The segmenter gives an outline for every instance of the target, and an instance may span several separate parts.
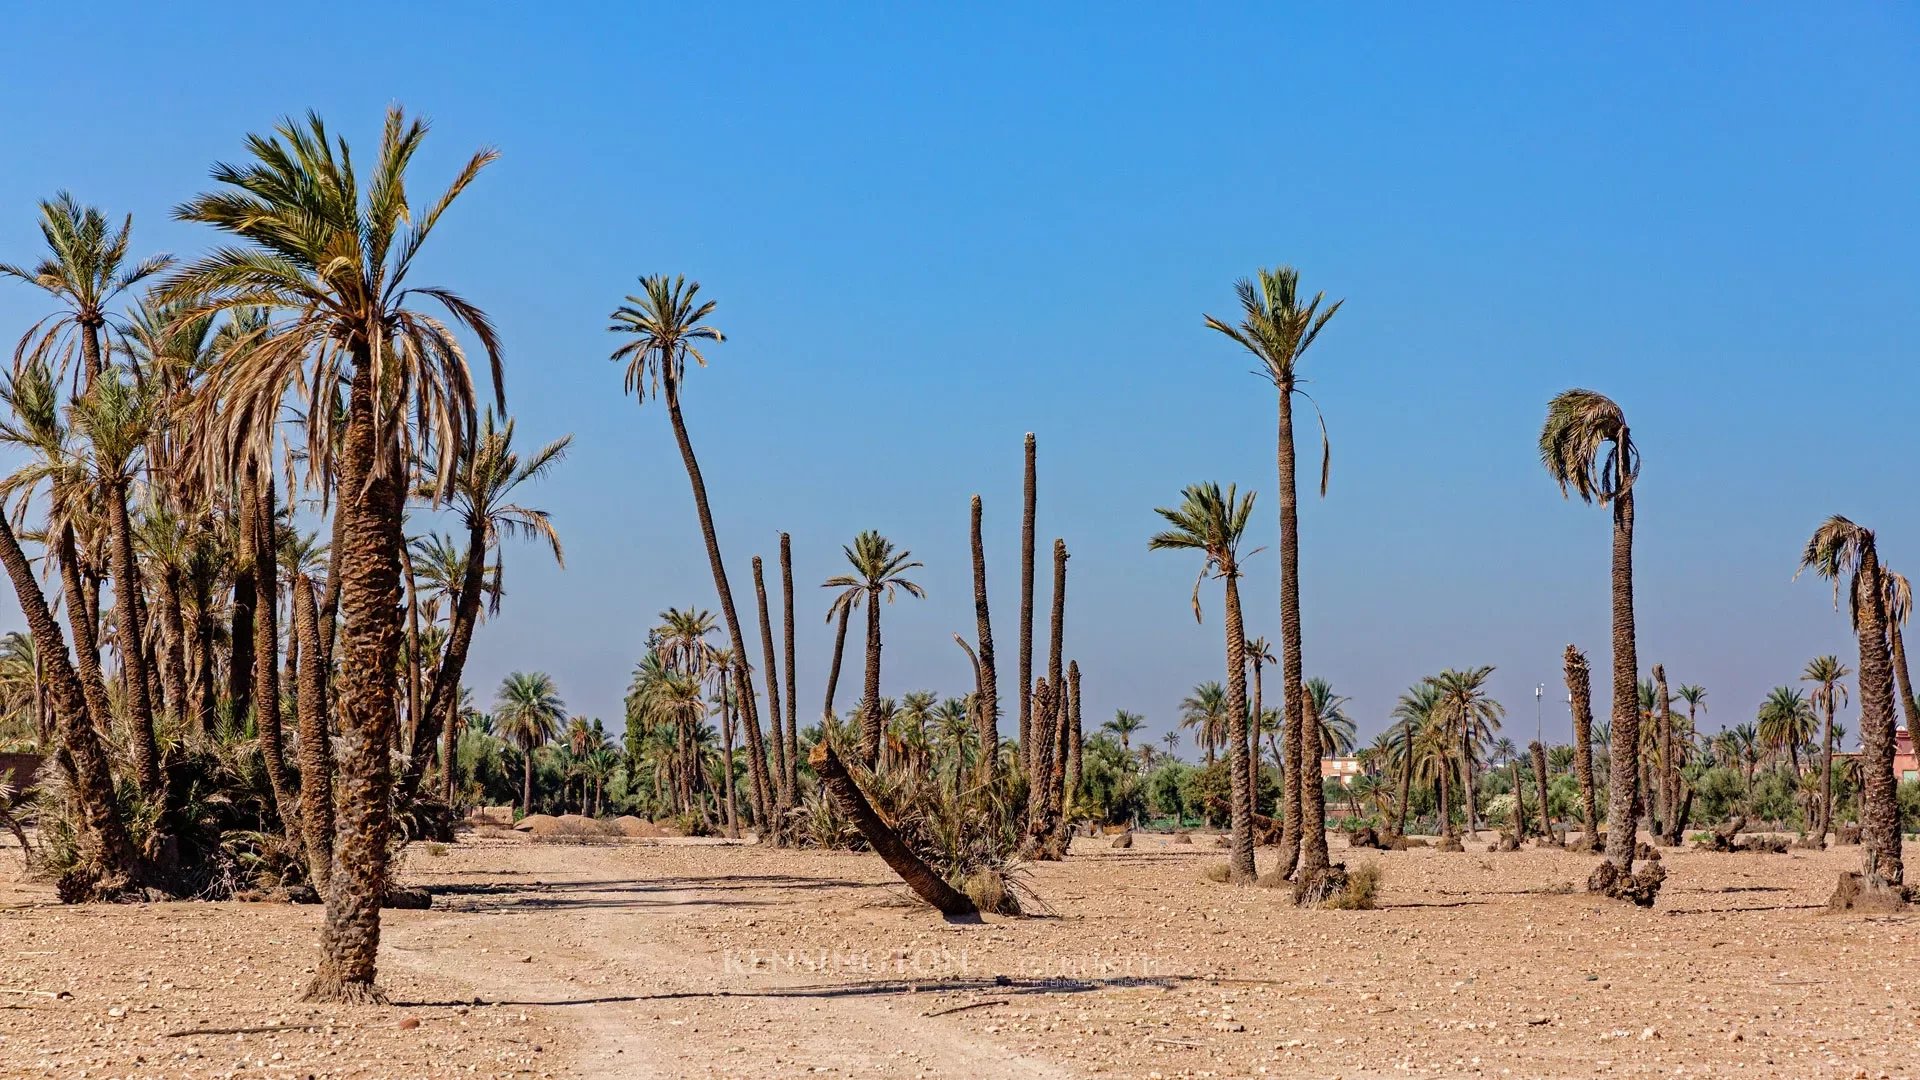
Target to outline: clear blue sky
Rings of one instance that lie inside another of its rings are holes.
[[[971,631],[967,496],[984,494],[1003,687],[1014,683],[1020,435],[1040,433],[1043,536],[1072,546],[1068,648],[1085,670],[1089,724],[1129,707],[1164,731],[1189,686],[1222,675],[1217,588],[1200,627],[1187,610],[1193,560],[1144,550],[1154,514],[1192,480],[1236,481],[1260,492],[1259,545],[1275,535],[1272,394],[1200,316],[1231,313],[1233,280],[1263,264],[1295,263],[1310,286],[1348,301],[1305,364],[1335,441],[1332,495],[1302,509],[1306,666],[1351,696],[1363,733],[1374,732],[1405,685],[1444,665],[1492,664],[1517,742],[1533,731],[1533,685],[1546,682],[1549,738],[1566,738],[1559,652],[1578,642],[1607,683],[1607,515],[1560,499],[1533,452],[1546,398],[1569,385],[1597,387],[1623,403],[1646,459],[1639,504],[1640,657],[1710,689],[1708,726],[1739,720],[1814,654],[1854,648],[1821,583],[1791,580],[1799,547],[1824,515],[1841,511],[1877,529],[1889,564],[1920,572],[1920,515],[1913,498],[1920,230],[1920,16],[1902,5],[1321,6],[1050,5],[965,13],[864,5],[383,6],[347,3],[243,18],[135,5],[16,7],[0,45],[9,91],[0,119],[0,259],[35,257],[34,201],[61,189],[135,219],[136,249],[193,253],[212,238],[167,216],[248,133],[311,107],[369,151],[390,100],[436,121],[416,182],[431,189],[480,144],[504,152],[443,224],[417,278],[456,286],[495,315],[509,344],[509,401],[528,437],[576,434],[574,455],[532,501],[553,510],[568,545],[564,574],[531,545],[509,550],[506,614],[480,630],[469,678],[483,702],[510,668],[551,671],[572,708],[613,722],[645,629],[666,605],[715,606],[685,479],[661,411],[622,399],[604,317],[645,271],[698,277],[731,339],[689,382],[686,401],[744,617],[752,619],[748,559],[792,532],[800,583],[802,719],[816,714],[829,642],[819,581],[841,568],[840,543],[876,527],[923,558],[929,598],[886,607],[886,693],[970,684],[951,631]],[[1250,562],[1248,632],[1279,636],[1272,550]],[[45,306],[34,294],[0,287],[0,337],[10,343]],[[840,702],[858,696],[857,654]]]

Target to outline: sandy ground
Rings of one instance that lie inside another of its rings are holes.
[[[1384,869],[1381,911],[1297,911],[1278,893],[1207,883],[1201,873],[1221,852],[1143,835],[1131,851],[1084,839],[1065,863],[1030,866],[1024,878],[1051,914],[954,927],[907,903],[876,857],[685,842],[561,845],[496,839],[408,852],[403,877],[436,893],[433,911],[389,913],[381,970],[394,1006],[314,1009],[295,1001],[314,958],[318,910],[280,905],[190,903],[65,909],[11,865],[0,866],[0,1076],[631,1077],[826,1075],[925,1077],[1212,1076],[1920,1076],[1920,916],[1823,915],[1836,873],[1857,863],[1857,847],[1769,856],[1668,852],[1669,882],[1652,912],[1564,891],[1584,880],[1593,858],[1559,851],[1343,853]],[[272,1033],[179,1036],[184,1029],[271,1026]]]

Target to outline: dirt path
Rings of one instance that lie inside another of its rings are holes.
[[[451,983],[471,986],[484,1001],[539,1006],[581,1034],[569,1057],[578,1075],[592,1078],[768,1075],[801,1072],[859,1076],[1041,1078],[1071,1075],[1054,1065],[1000,1046],[946,1016],[926,1016],[956,1004],[937,992],[907,992],[908,985],[933,986],[903,966],[848,979],[844,957],[778,956],[706,945],[687,931],[695,920],[711,920],[716,909],[749,909],[772,902],[764,893],[817,888],[818,882],[767,880],[736,883],[694,879],[632,879],[634,864],[601,847],[522,848],[536,867],[519,878],[455,871],[432,883],[441,916],[412,923],[386,941],[394,963]],[[953,935],[992,934],[992,927],[952,928]]]

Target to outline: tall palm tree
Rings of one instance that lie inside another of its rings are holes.
[[[1801,690],[1788,686],[1777,686],[1771,690],[1762,703],[1757,714],[1757,736],[1760,744],[1776,752],[1784,752],[1790,759],[1796,777],[1800,772],[1799,748],[1810,741],[1817,722],[1817,716]]]
[[[70,193],[60,192],[53,200],[41,202],[40,228],[48,253],[31,268],[0,262],[0,277],[11,277],[43,290],[56,302],[57,310],[30,326],[14,351],[16,367],[29,356],[63,369],[77,344],[84,366],[84,383],[89,387],[106,368],[112,340],[125,334],[126,326],[113,312],[115,301],[136,284],[171,265],[172,257],[162,254],[128,264],[132,215],[128,214],[116,231],[98,208],[81,205]]]
[[[906,572],[924,567],[905,549],[896,550],[890,540],[873,530],[859,532],[852,545],[842,548],[854,572],[828,578],[822,587],[843,590],[833,602],[829,614],[849,611],[864,605],[867,613],[867,634],[865,688],[862,706],[862,761],[868,769],[876,768],[884,726],[880,710],[881,634],[879,605],[882,594],[890,604],[898,591],[919,599],[925,596],[924,588],[905,577]]]
[[[364,187],[347,153],[317,115],[280,124],[276,135],[249,137],[253,162],[214,168],[221,190],[197,196],[177,209],[176,217],[217,227],[239,239],[168,275],[160,300],[181,305],[181,320],[243,308],[269,307],[275,315],[216,359],[195,402],[194,426],[217,474],[234,475],[247,463],[266,465],[280,405],[298,388],[309,402],[334,403],[345,389],[344,429],[337,429],[333,408],[316,406],[307,416],[307,462],[322,484],[331,479],[341,542],[334,547],[343,619],[339,714],[341,800],[335,878],[328,897],[321,963],[306,994],[311,1001],[378,1001],[374,985],[381,904],[386,892],[392,777],[389,757],[396,718],[394,681],[402,623],[399,580],[408,454],[439,459],[444,477],[467,448],[476,422],[473,381],[457,328],[466,329],[488,354],[497,405],[504,410],[500,344],[487,314],[448,288],[409,284],[407,272],[443,214],[496,154],[486,149],[472,156],[439,199],[415,209],[407,194],[407,170],[428,129],[390,108],[379,151]],[[445,310],[445,321],[414,307],[423,298]]]
[[[543,542],[561,568],[566,567],[561,541],[548,511],[514,501],[518,489],[547,475],[565,456],[571,444],[571,434],[552,441],[523,458],[514,445],[516,425],[511,418],[499,421],[490,410],[485,416],[469,455],[455,464],[452,478],[428,477],[414,493],[427,499],[444,486],[451,507],[467,531],[462,573],[451,606],[450,632],[413,733],[410,764],[402,785],[407,794],[416,789],[458,689],[483,600],[490,598],[495,612],[504,589],[503,539],[519,537]],[[491,567],[486,555],[493,551]]]
[[[1453,839],[1456,835],[1451,812],[1450,790],[1460,775],[1460,744],[1444,720],[1440,704],[1436,700],[1435,711],[1414,732],[1409,755],[1414,780],[1425,785],[1433,785],[1437,795],[1440,833],[1444,838]]]
[[[1431,679],[1425,679],[1411,687],[1399,697],[1390,715],[1401,722],[1401,735],[1398,742],[1400,758],[1400,780],[1395,829],[1396,834],[1404,835],[1415,766],[1414,750],[1418,734],[1433,719],[1440,707],[1440,691]]]
[[[1145,718],[1139,714],[1124,710],[1117,710],[1115,716],[1102,725],[1102,730],[1111,733],[1120,739],[1123,753],[1131,753],[1130,737],[1145,728]]]
[[[1859,641],[1858,689],[1860,697],[1863,875],[1869,885],[1900,888],[1903,877],[1900,824],[1893,769],[1895,727],[1892,666],[1889,652],[1886,595],[1873,532],[1837,514],[1823,523],[1810,539],[1802,555],[1801,567],[1833,582],[1836,607],[1839,603],[1842,578],[1851,575],[1848,609]]]
[[[1823,655],[1810,661],[1803,672],[1802,681],[1814,683],[1811,705],[1822,713],[1824,720],[1824,732],[1822,741],[1821,790],[1821,810],[1815,834],[1823,845],[1832,820],[1832,797],[1833,757],[1836,730],[1834,721],[1837,708],[1848,700],[1848,691],[1842,680],[1853,672],[1834,655]]]
[[[1238,344],[1260,362],[1258,373],[1270,380],[1276,389],[1278,422],[1276,450],[1280,544],[1281,671],[1286,722],[1286,784],[1284,797],[1282,866],[1291,868],[1297,856],[1301,833],[1301,800],[1307,784],[1320,784],[1319,776],[1306,776],[1301,728],[1305,708],[1301,696],[1303,659],[1299,591],[1299,563],[1293,397],[1297,393],[1319,408],[1301,387],[1299,368],[1302,357],[1344,302],[1339,299],[1323,308],[1324,292],[1304,300],[1296,268],[1259,269],[1254,278],[1236,281],[1235,290],[1243,313],[1237,326],[1208,315],[1204,324]],[[1323,498],[1328,486],[1330,457],[1324,417],[1320,418],[1323,455],[1319,488]]]
[[[1250,884],[1255,877],[1252,825],[1252,789],[1247,727],[1245,636],[1239,593],[1240,547],[1253,509],[1254,493],[1239,496],[1234,485],[1223,490],[1216,482],[1186,487],[1180,507],[1155,509],[1170,527],[1148,539],[1149,550],[1199,551],[1204,557],[1191,601],[1197,623],[1203,618],[1199,590],[1208,576],[1218,576],[1224,584],[1227,688],[1226,713],[1231,783],[1230,814],[1231,828],[1229,868],[1232,882]]]
[[[532,813],[533,751],[554,738],[566,716],[566,708],[551,677],[542,672],[513,672],[504,679],[497,693],[493,719],[495,733],[510,741],[521,750],[523,759],[523,786],[521,804],[524,815]]]
[[[1610,399],[1591,390],[1571,389],[1552,398],[1539,441],[1541,461],[1562,492],[1612,509],[1611,603],[1612,609],[1612,731],[1620,752],[1611,754],[1606,862],[1614,868],[1614,881],[1631,873],[1637,838],[1635,810],[1639,760],[1638,663],[1633,601],[1632,543],[1634,516],[1633,488],[1641,462],[1622,409]]]
[[[738,616],[712,518],[705,483],[688,434],[681,407],[681,384],[689,358],[702,367],[706,363],[701,346],[726,340],[720,330],[704,322],[716,307],[713,301],[698,298],[699,285],[680,276],[652,275],[641,277],[641,295],[631,295],[612,313],[610,331],[632,337],[613,352],[612,360],[626,362],[625,390],[643,403],[649,393],[663,398],[693,493],[698,521],[729,637],[729,644],[736,656],[747,657],[745,631]],[[743,663],[735,669],[736,690],[749,743],[749,764],[758,803],[765,806],[768,780],[749,666]]]
[[[1251,701],[1249,720],[1254,732],[1256,748],[1259,736],[1268,736],[1270,749],[1275,738],[1284,735],[1283,731],[1269,733],[1267,711],[1263,698],[1263,671],[1265,666],[1279,662],[1272,652],[1271,643],[1262,636],[1249,639],[1246,644],[1247,659],[1252,668]],[[1285,779],[1285,760],[1283,755],[1276,755],[1276,765]],[[1251,765],[1251,772],[1257,781],[1259,769],[1257,753]]]
[[[1206,765],[1213,766],[1216,756],[1216,748],[1226,741],[1228,718],[1226,689],[1218,681],[1207,681],[1195,686],[1192,693],[1180,702],[1180,727],[1194,729],[1197,741],[1201,744]]]
[[[1504,707],[1487,694],[1486,683],[1494,670],[1491,665],[1461,670],[1447,669],[1430,679],[1438,692],[1437,717],[1452,734],[1458,745],[1468,831],[1471,836],[1477,828],[1474,768],[1482,749],[1505,715]]]
[[[1600,849],[1593,755],[1593,722],[1591,704],[1590,671],[1585,654],[1569,643],[1563,655],[1565,679],[1569,695],[1569,704],[1575,738],[1574,763],[1582,798],[1583,847],[1597,853]]]
[[[1019,637],[1019,742],[1021,753],[1030,760],[1035,748],[1031,699],[1034,677],[1032,669],[1035,574],[1035,550],[1037,495],[1037,447],[1034,433],[1026,432],[1023,441],[1023,511],[1021,535],[1021,577]]]

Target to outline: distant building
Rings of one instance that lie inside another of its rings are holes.
[[[1360,775],[1362,771],[1360,760],[1356,757],[1322,757],[1321,762],[1323,780],[1331,778],[1338,778],[1343,787],[1350,786],[1356,776]]]
[[[1901,782],[1916,780],[1920,780],[1920,756],[1916,756],[1913,733],[1905,727],[1898,727],[1895,734],[1894,759],[1893,769],[1897,780]]]

